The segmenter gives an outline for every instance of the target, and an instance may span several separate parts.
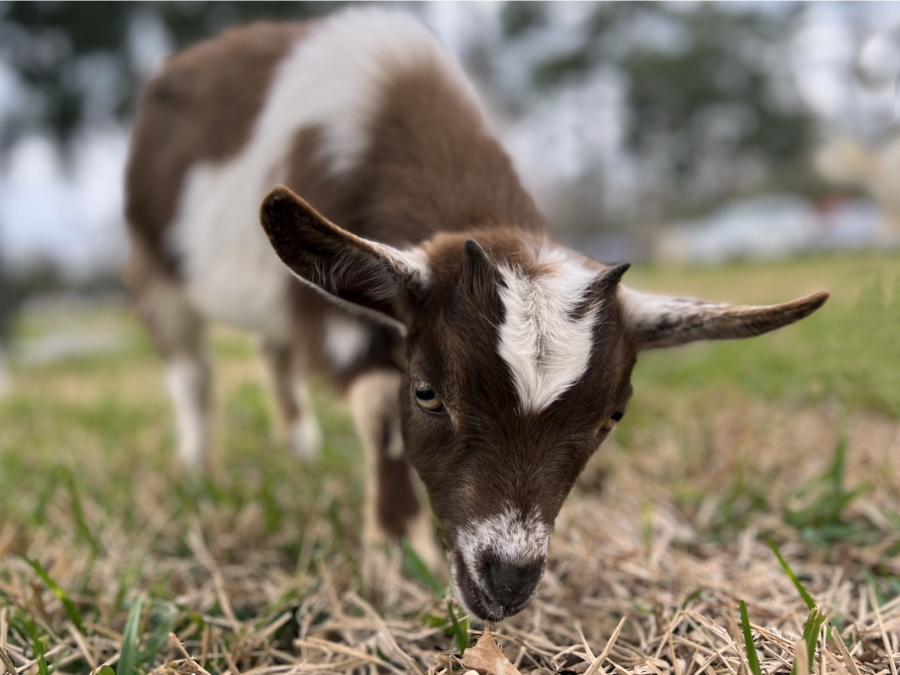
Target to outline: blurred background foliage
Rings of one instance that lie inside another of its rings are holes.
[[[815,122],[798,98],[784,64],[786,47],[804,7],[788,4],[775,10],[735,9],[712,3],[594,3],[575,44],[535,59],[526,82],[513,93],[499,87],[508,110],[521,111],[530,99],[550,96],[561,87],[583,81],[599,70],[615,71],[626,83],[627,147],[658,167],[675,196],[702,181],[701,173],[713,157],[731,169],[750,160],[772,171],[779,180],[802,181]],[[0,126],[0,142],[4,149],[28,132],[49,132],[65,149],[81,128],[130,119],[138,87],[152,70],[147,53],[153,40],[165,43],[168,52],[255,19],[304,19],[326,13],[336,4],[305,2],[50,3],[12,2],[0,8],[0,57],[11,67],[26,89],[26,101]],[[552,8],[545,3],[507,2],[501,12],[504,43],[498,49],[550,34]]]
[[[626,81],[627,148],[660,164],[676,193],[698,178],[695,173],[702,165],[698,158],[751,156],[774,169],[779,180],[786,180],[804,165],[814,131],[815,120],[798,97],[785,67],[785,51],[804,7],[789,4],[768,12],[748,7],[736,10],[716,3],[626,3],[598,3],[585,22],[586,28],[579,43],[564,52],[537,61],[530,76],[536,95],[547,96],[564,84],[583,81],[599,68],[615,68]],[[502,18],[507,39],[516,40],[547,27],[546,4],[509,2],[504,7]]]
[[[148,37],[163,40],[171,50],[176,50],[220,32],[228,27],[262,19],[279,20],[304,19],[327,12],[334,3],[294,2],[261,2],[19,2],[5,3],[0,12],[0,57],[10,66],[26,86],[28,101],[3,125],[1,139],[4,149],[23,134],[36,131],[52,133],[64,149],[83,126],[107,123],[111,119],[128,120],[132,115],[138,89],[149,73],[141,42]]]

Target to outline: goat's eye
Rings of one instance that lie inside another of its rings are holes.
[[[618,411],[613,413],[611,417],[613,421],[618,422],[623,418],[624,414],[624,412],[618,412]]]
[[[441,397],[432,389],[426,384],[423,383],[416,386],[415,395],[417,402],[422,408],[430,412],[442,412],[443,404]]]

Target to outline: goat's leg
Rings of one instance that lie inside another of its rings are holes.
[[[279,415],[279,436],[296,455],[303,459],[309,460],[318,457],[321,444],[321,432],[311,404],[311,399],[305,377],[306,373],[300,369],[291,346],[264,340],[261,346],[261,351],[268,368],[274,391]]]
[[[211,374],[208,362],[204,354],[198,350],[183,350],[175,353],[167,359],[167,380],[170,394],[175,408],[179,437],[179,454],[185,467],[192,471],[209,471],[212,467],[209,451],[210,437],[210,423],[209,418],[211,391]]]
[[[378,370],[363,374],[354,381],[348,393],[350,407],[357,431],[367,455],[368,485],[366,500],[364,544],[368,555],[385,546],[395,547],[401,538],[407,538],[419,557],[436,573],[441,573],[443,558],[435,542],[433,521],[427,507],[423,508],[424,494],[420,481],[409,463],[404,451],[400,426],[399,401],[400,373],[393,370]]]
[[[209,414],[211,394],[211,373],[204,347],[204,322],[188,302],[180,286],[175,282],[161,275],[150,274],[146,269],[136,274],[132,267],[125,276],[135,294],[137,312],[147,327],[157,349],[166,361],[168,389],[174,405],[178,429],[180,458],[184,466],[192,471],[208,470],[212,467],[209,454],[210,434]]]

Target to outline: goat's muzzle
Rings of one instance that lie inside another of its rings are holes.
[[[496,622],[518,613],[526,608],[536,593],[543,575],[547,559],[511,562],[486,552],[477,562],[477,570],[470,570],[462,560],[454,568],[454,579],[459,599],[476,620]]]

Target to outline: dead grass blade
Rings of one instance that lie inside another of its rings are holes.
[[[596,675],[601,669],[603,662],[607,659],[619,636],[627,618],[623,616],[616,627],[606,645],[601,653],[591,664],[584,675]]]

